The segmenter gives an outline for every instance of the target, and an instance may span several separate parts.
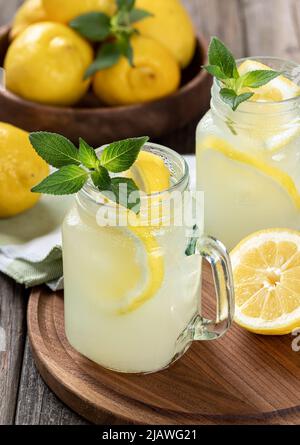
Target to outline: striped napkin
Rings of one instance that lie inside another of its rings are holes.
[[[62,278],[63,273],[62,266],[61,237],[61,224],[66,213],[69,209],[74,198],[72,197],[65,197],[43,196],[37,205],[32,209],[22,214],[12,218],[0,220],[0,271],[9,276],[19,283],[24,285],[30,287],[44,283],[47,283],[51,289],[56,290],[62,287]]]
[[[53,290],[58,290],[63,288],[63,276],[61,242],[61,225],[65,215],[73,203],[74,197],[65,197],[43,196],[37,205],[32,209],[16,217],[3,220],[0,219],[0,271],[9,276],[19,283],[24,285],[30,287],[45,283]],[[191,178],[191,186],[195,186],[195,156],[185,156],[190,168]]]

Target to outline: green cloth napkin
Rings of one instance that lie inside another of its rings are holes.
[[[61,239],[61,225],[65,215],[69,209],[74,198],[72,197],[65,197],[43,196],[37,205],[32,209],[22,214],[12,218],[0,220],[0,271],[6,274],[27,287],[38,285],[46,282],[53,289],[57,289],[62,287],[62,277],[63,273],[62,262]]]

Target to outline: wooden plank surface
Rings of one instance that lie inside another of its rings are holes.
[[[0,0],[0,25],[6,24],[10,22],[15,12],[19,5],[23,4],[23,0]]]
[[[5,341],[1,341],[2,346],[0,352],[0,425],[6,424],[10,424],[14,422],[15,406],[17,398],[19,381],[26,333],[26,321],[25,316],[27,297],[22,287],[16,284],[10,279],[0,274],[0,317],[1,339],[5,334]]]
[[[69,410],[48,388],[43,382],[34,365],[30,349],[27,341],[26,341],[22,373],[20,383],[19,395],[17,403],[17,407],[15,421],[16,425],[35,424],[42,424],[53,425],[70,424],[75,425],[86,424],[86,422],[74,413]]]
[[[209,39],[211,35],[216,35],[224,41],[231,49],[237,57],[241,57],[245,55],[243,24],[240,18],[243,10],[239,0],[228,0],[224,1],[216,0],[184,0],[183,2],[193,18],[195,25],[197,31],[201,32]]]
[[[26,293],[22,287],[16,285],[10,280],[0,275],[0,328],[4,327],[7,334],[7,345],[6,352],[0,352],[0,424],[80,424],[85,422],[61,403],[44,384],[36,371],[28,345],[24,348],[26,336],[25,323],[26,301]],[[294,59],[300,62],[300,0],[182,0],[191,13],[197,30],[203,32],[208,39],[212,35],[218,35],[233,51],[237,58],[250,55],[274,55]],[[165,137],[162,142],[181,151],[187,151],[194,147],[194,135],[196,122],[192,122],[189,127],[176,133]],[[0,25],[8,22],[13,16],[15,9],[23,0],[0,0]],[[270,419],[268,423],[300,423],[299,416],[296,412],[294,418],[289,417],[287,422],[286,417]],[[117,422],[114,418],[105,415],[102,423],[107,424]]]
[[[298,0],[263,0],[265,1],[242,0],[242,16],[243,28],[245,32],[245,49],[246,55],[262,55],[277,56],[298,61],[300,63],[300,41],[299,37],[300,33],[299,23],[300,3]]]

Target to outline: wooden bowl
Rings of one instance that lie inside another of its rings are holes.
[[[96,147],[114,140],[145,135],[155,139],[186,125],[191,121],[204,114],[209,106],[211,79],[207,72],[201,69],[201,65],[206,64],[207,52],[207,44],[202,36],[198,36],[195,55],[189,67],[183,71],[182,84],[179,90],[172,95],[165,98],[144,104],[115,107],[108,107],[101,104],[91,91],[86,96],[76,107],[61,107],[47,106],[22,99],[2,87],[0,89],[0,121],[5,121],[29,131],[45,130],[62,134],[77,143],[80,136]],[[0,66],[3,66],[4,58],[9,45],[9,26],[0,27]]]

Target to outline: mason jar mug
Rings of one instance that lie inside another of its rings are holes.
[[[211,109],[199,123],[196,134],[197,168],[197,189],[204,191],[205,201],[205,231],[218,238],[231,250],[241,239],[255,231],[270,228],[283,227],[300,230],[300,96],[281,101],[279,93],[277,101],[249,101],[242,103],[235,112],[220,99],[220,83],[215,80],[212,91]],[[291,88],[290,80],[297,84],[300,79],[300,65],[276,58],[259,58],[255,59],[273,69],[283,72],[286,79],[280,80],[285,88]]]
[[[234,306],[232,277],[229,259],[226,250],[221,243],[203,235],[203,214],[198,218],[197,227],[188,227],[188,223],[175,223],[175,215],[182,206],[182,201],[187,193],[185,208],[193,206],[189,190],[189,173],[187,164],[181,156],[168,148],[149,143],[143,148],[161,157],[171,173],[170,190],[142,197],[145,202],[144,209],[158,207],[155,218],[142,219],[142,213],[131,215],[134,220],[123,225],[115,223],[114,217],[119,212],[126,214],[132,213],[115,205],[103,197],[91,183],[87,183],[77,196],[73,207],[66,217],[63,226],[63,251],[65,298],[65,323],[67,339],[75,349],[98,364],[115,371],[131,373],[148,373],[164,369],[183,354],[194,340],[211,340],[219,337],[228,329],[232,321]],[[211,264],[216,283],[217,307],[216,319],[212,321],[201,317],[200,295],[201,287],[201,261],[204,256]],[[177,196],[172,205],[162,207],[162,203],[168,202],[171,195]]]

